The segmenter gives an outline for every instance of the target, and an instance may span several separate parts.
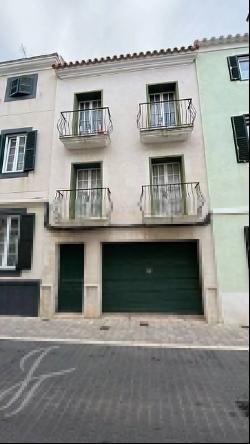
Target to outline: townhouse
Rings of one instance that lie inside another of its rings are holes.
[[[57,77],[55,104],[55,121],[50,166],[46,173],[49,178],[49,193],[44,234],[44,257],[41,281],[40,315],[46,318],[68,314],[83,314],[88,318],[99,318],[104,313],[156,313],[203,316],[210,322],[218,322],[218,307],[212,237],[209,212],[209,200],[196,68],[196,47],[172,49],[76,63],[54,63],[54,70]]]
[[[0,132],[1,136],[0,213],[0,315],[40,316],[44,318],[69,315],[83,315],[87,318],[99,318],[104,313],[155,313],[202,316],[209,322],[218,322],[246,324],[247,290],[246,280],[248,273],[246,254],[247,222],[246,186],[248,161],[246,147],[248,105],[246,101],[248,81],[236,77],[236,59],[239,75],[244,76],[247,70],[246,36],[195,42],[194,46],[82,62],[66,63],[56,54],[0,63]],[[239,119],[244,117],[244,132],[238,135]],[[211,75],[216,65],[217,78]]]
[[[199,49],[197,59],[196,58],[204,134],[206,157],[211,205],[217,274],[219,317],[222,322],[245,326],[249,325],[249,265],[248,261],[249,239],[249,117],[249,35],[240,36],[215,38],[195,42]]]
[[[49,191],[49,173],[54,121],[54,105],[56,85],[56,77],[51,65],[61,61],[57,54],[48,55],[0,63],[0,315],[15,315],[38,316],[40,309],[40,296],[41,270],[43,266],[44,243],[44,211]]]

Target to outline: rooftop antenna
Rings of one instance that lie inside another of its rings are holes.
[[[24,56],[24,58],[27,58],[27,52],[25,46],[22,44],[21,43],[20,49],[22,52]]]

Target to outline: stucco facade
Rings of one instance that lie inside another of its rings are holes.
[[[0,269],[0,313],[23,313],[22,306],[30,284],[37,283],[30,295],[29,304],[38,304],[37,311],[31,307],[26,311],[45,318],[68,315],[81,314],[88,318],[99,318],[105,310],[104,292],[107,299],[107,277],[105,245],[129,247],[137,245],[138,252],[142,246],[140,260],[134,263],[141,274],[138,280],[132,265],[126,278],[127,292],[123,291],[121,278],[113,272],[111,279],[114,285],[118,285],[123,297],[129,296],[128,306],[123,300],[122,312],[129,306],[129,312],[133,312],[132,287],[138,290],[136,311],[182,315],[186,313],[201,314],[211,323],[221,320],[217,288],[212,232],[210,221],[210,206],[196,65],[196,47],[183,50],[152,54],[86,64],[63,65],[60,58],[55,55],[0,64],[0,91],[2,99],[0,110],[1,149],[6,153],[9,148],[5,141],[6,131],[11,133],[35,130],[37,136],[35,163],[26,174],[0,174],[0,215],[3,225],[12,213],[32,225],[32,221],[27,216],[33,216],[34,230],[32,238],[23,225],[20,236],[22,248],[32,250],[31,263],[22,253],[23,268]],[[26,100],[4,101],[8,78],[38,74],[36,97]],[[97,169],[101,171],[96,187],[84,183],[84,189],[78,189],[76,177],[80,168],[85,174],[87,169]],[[172,176],[168,184],[163,183],[167,176],[155,178],[153,171],[172,171],[177,164],[180,172]],[[25,287],[14,291],[19,308],[8,307],[13,285],[21,282]],[[93,197],[100,196],[96,190],[105,189],[105,195],[101,205],[101,214],[94,208]],[[62,257],[63,246],[77,247],[70,263],[69,257]],[[74,309],[75,288],[80,294],[80,308]],[[84,100],[91,103],[91,111],[79,108]],[[139,109],[149,113],[144,127]],[[73,274],[82,262],[81,279]],[[155,257],[149,257],[150,244],[155,246]],[[110,120],[106,132],[103,109]],[[86,206],[96,213],[86,218]],[[10,233],[2,228],[5,237],[9,243]],[[92,116],[100,116],[97,128]],[[125,256],[121,269],[129,266]],[[138,294],[148,299],[148,303],[138,299]],[[75,259],[79,251],[82,247],[80,262]],[[102,110],[97,113],[93,108],[93,103]],[[109,205],[109,211],[103,214],[104,205]],[[114,295],[119,301],[120,293],[118,289]],[[177,304],[174,294],[181,298]],[[112,290],[108,298],[112,303]],[[3,254],[8,257],[6,246]],[[148,198],[147,209],[144,204]],[[149,286],[144,287],[144,280]]]
[[[70,189],[73,164],[89,164],[98,163],[102,164],[103,187],[110,187],[113,209],[109,225],[105,227],[89,227],[85,225],[76,227],[55,227],[51,221],[45,235],[46,252],[42,280],[41,315],[50,318],[58,309],[58,265],[59,245],[64,244],[84,244],[84,317],[100,317],[102,313],[102,281],[103,277],[102,248],[107,243],[129,243],[138,242],[142,243],[184,241],[197,241],[199,250],[199,269],[205,319],[211,322],[218,322],[218,311],[212,237],[209,217],[200,225],[185,223],[176,226],[173,221],[153,224],[146,226],[143,222],[139,204],[142,186],[151,184],[150,159],[172,158],[177,157],[183,159],[183,182],[199,182],[202,192],[205,197],[204,214],[209,215],[209,201],[201,119],[195,61],[195,52],[191,52],[153,57],[143,57],[136,60],[118,61],[89,66],[78,66],[55,70],[58,76],[55,103],[55,120],[50,171],[49,199],[51,215],[54,198],[57,190],[65,190]],[[150,143],[146,144],[141,141],[137,121],[139,104],[147,101],[147,85],[166,84],[177,81],[179,98],[192,98],[197,115],[192,133],[185,141],[178,142]],[[93,91],[102,91],[103,107],[109,107],[113,126],[110,145],[102,148],[82,148],[70,151],[60,140],[56,123],[60,120],[60,112],[74,110],[75,95]]]
[[[231,81],[228,63],[228,57],[247,55],[249,51],[248,36],[199,42],[200,47],[196,61],[197,67],[203,126],[210,196],[211,202],[213,235],[214,239],[217,270],[218,293],[221,322],[242,325],[249,325],[249,270],[246,249],[246,242],[244,229],[249,226],[249,196],[248,191],[249,169],[249,162],[239,163],[237,160],[235,143],[231,118],[235,116],[245,115],[249,113],[249,80],[243,80]]]
[[[26,213],[34,216],[34,230],[32,244],[32,266],[22,270],[0,268],[0,314],[8,314],[10,307],[6,307],[7,298],[11,301],[12,294],[19,307],[13,312],[17,313],[22,304],[22,297],[25,301],[26,285],[34,285],[34,291],[38,300],[40,293],[41,271],[43,267],[44,257],[44,218],[45,204],[48,200],[49,189],[48,172],[50,162],[54,122],[54,108],[56,85],[56,77],[52,65],[60,60],[57,54],[48,55],[0,63],[0,138],[4,133],[13,134],[24,133],[27,128],[35,130],[37,134],[37,139],[34,168],[26,173],[16,173],[3,174],[1,161],[0,187],[0,216],[4,217],[8,214],[18,214]],[[36,96],[32,99],[7,101],[5,99],[8,79],[15,77],[28,76],[34,74],[38,75],[36,92]],[[0,143],[1,159],[3,161],[6,143]],[[3,242],[3,236],[0,241]]]

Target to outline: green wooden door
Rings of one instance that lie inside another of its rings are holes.
[[[183,243],[148,243],[114,244],[103,245],[103,312],[110,312],[172,313],[177,314],[203,314],[202,299],[199,277],[199,269],[197,249],[197,243]]]
[[[84,270],[84,246],[77,244],[64,244],[60,246],[60,262],[59,277],[58,300],[58,312],[82,313],[83,309],[83,292]]]

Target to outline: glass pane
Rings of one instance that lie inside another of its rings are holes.
[[[5,265],[5,246],[6,242],[7,226],[7,218],[5,217],[0,217],[0,267],[4,267]]]
[[[241,74],[241,79],[244,80],[248,80],[249,78],[249,59],[240,59],[239,62]]]
[[[85,169],[87,170],[79,170],[77,176],[77,189],[85,189],[89,188],[88,178],[89,176],[89,170]]]
[[[176,184],[181,182],[181,177],[180,164],[178,163],[172,163],[168,164],[167,165],[167,179],[168,183],[172,184]]]
[[[16,151],[17,141],[17,137],[10,137],[6,140],[8,140],[7,145],[7,155],[5,171],[8,172],[12,172],[14,171],[14,167]]]
[[[12,172],[14,168],[13,169],[14,165],[14,156],[9,156],[9,157],[6,170],[8,171],[6,172]]]
[[[26,139],[26,137],[24,136],[20,136],[19,141],[19,146],[21,147],[25,147]]]
[[[7,265],[7,267],[15,267],[16,265],[16,255],[14,254],[8,254]]]
[[[16,137],[14,138],[9,139],[10,146],[11,148],[15,148],[16,147],[16,143],[17,139]]]
[[[16,265],[17,261],[18,254],[18,250],[19,230],[19,219],[16,217],[12,217],[11,220],[9,236],[8,243],[8,250],[7,265],[8,267],[12,267]]]
[[[164,164],[160,165],[154,165],[153,168],[153,184],[156,185],[163,185],[165,182],[164,168]]]
[[[19,151],[17,162],[17,171],[20,172],[24,170],[24,160],[25,158],[24,153],[20,153]]]

